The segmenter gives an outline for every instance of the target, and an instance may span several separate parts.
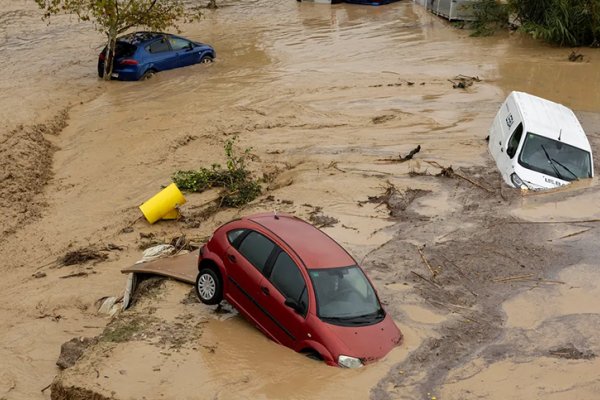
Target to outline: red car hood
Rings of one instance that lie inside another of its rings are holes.
[[[373,325],[365,326],[341,326],[328,324],[328,328],[334,335],[338,337],[348,350],[344,355],[360,358],[365,363],[379,359],[383,357],[395,347],[401,343],[403,336],[401,332],[388,314],[383,321]]]

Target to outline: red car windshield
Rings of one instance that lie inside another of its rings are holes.
[[[325,321],[340,325],[369,325],[380,321],[385,315],[372,286],[360,268],[356,265],[342,268],[319,269],[309,270],[309,274],[312,281],[316,296],[318,316]]]

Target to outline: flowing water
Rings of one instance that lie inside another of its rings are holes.
[[[138,233],[120,234],[122,228],[132,223],[139,232],[152,232],[163,237],[185,231],[180,226],[160,224],[152,228],[137,220],[137,206],[168,182],[172,172],[222,162],[222,142],[238,134],[241,148],[251,146],[258,157],[251,167],[278,173],[271,191],[276,198],[294,203],[255,204],[243,213],[275,208],[305,216],[317,205],[342,222],[327,231],[361,260],[395,234],[383,208],[357,202],[377,193],[388,179],[406,188],[409,169],[425,167],[420,164],[382,164],[378,159],[403,155],[420,143],[422,158],[453,166],[491,166],[483,139],[497,108],[510,90],[522,90],[561,102],[579,112],[593,147],[600,137],[600,50],[581,49],[585,61],[576,64],[566,60],[570,50],[551,47],[516,34],[474,39],[407,1],[380,7],[302,3],[291,0],[225,1],[219,10],[206,12],[201,22],[181,25],[182,35],[214,45],[217,55],[216,63],[160,73],[147,82],[102,82],[96,78],[95,63],[103,39],[91,26],[64,15],[45,23],[31,0],[0,0],[0,127],[3,138],[20,125],[44,123],[62,110],[69,109],[69,126],[48,140],[55,146],[53,178],[42,195],[45,206],[37,218],[25,224],[1,243],[3,280],[0,286],[0,398],[48,398],[49,391],[39,392],[58,373],[54,365],[61,343],[75,336],[96,336],[108,321],[95,313],[94,301],[103,296],[119,293],[124,282],[118,270],[139,258]],[[187,372],[179,378],[180,386],[198,370],[211,398],[228,398],[227,389],[237,398],[269,398],[368,397],[370,389],[427,336],[434,335],[431,328],[447,318],[409,299],[404,287],[374,275],[386,303],[408,338],[403,346],[379,364],[350,372],[315,365],[269,342],[239,318],[208,323],[204,337],[221,343],[223,362],[208,361],[200,354],[179,360]],[[600,200],[595,180],[560,197],[526,196],[512,212],[523,219],[597,218],[594,205]],[[71,271],[47,267],[70,246],[120,242],[128,248],[79,280],[59,278]],[[545,319],[576,312],[575,302],[591,300],[582,292],[551,307],[533,307],[546,298],[517,298],[506,305],[507,323],[524,329]],[[109,387],[125,390],[124,398],[133,397],[153,371],[143,369],[159,355],[136,343],[114,355],[115,359],[141,367],[139,371],[111,376]],[[420,215],[444,216],[459,206],[441,191],[419,203]],[[207,237],[215,227],[238,213],[226,211],[184,232],[192,237]],[[519,366],[497,363],[487,369],[478,367],[482,377],[506,372],[508,379],[525,379]],[[449,80],[460,74],[482,78],[467,90],[453,89]],[[476,381],[447,386],[448,398],[465,390],[483,390]],[[42,267],[49,277],[35,280],[30,275]],[[566,273],[580,280],[587,267]],[[164,396],[182,398],[182,393],[165,389]],[[420,189],[436,191],[436,184],[421,184]],[[26,169],[29,154],[18,154]],[[2,215],[1,224],[10,225],[14,220]],[[548,360],[539,359],[541,372]],[[592,305],[585,312],[599,313]],[[198,199],[190,195],[188,206]],[[233,363],[236,372],[226,372]],[[532,394],[523,390],[518,397]]]

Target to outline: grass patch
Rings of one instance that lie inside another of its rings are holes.
[[[172,177],[174,183],[182,190],[194,192],[202,192],[208,189],[218,187],[222,188],[220,199],[220,206],[231,207],[240,207],[250,202],[258,197],[262,191],[259,181],[253,178],[252,174],[247,168],[247,161],[252,157],[250,148],[245,149],[241,154],[237,154],[234,149],[234,145],[237,139],[237,136],[225,141],[224,148],[226,159],[226,169],[219,164],[213,164],[210,168],[202,167],[197,170],[181,170],[176,172]]]

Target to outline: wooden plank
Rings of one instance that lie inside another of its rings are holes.
[[[198,260],[198,250],[190,253],[182,255],[162,258],[144,263],[135,264],[129,267],[122,269],[121,272],[125,274],[130,273],[134,273],[153,274],[172,278],[176,280],[191,284],[195,284],[196,279],[198,272],[197,266]]]

